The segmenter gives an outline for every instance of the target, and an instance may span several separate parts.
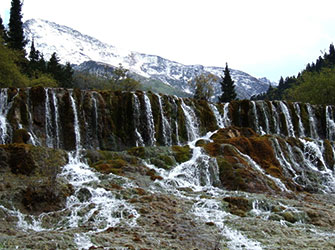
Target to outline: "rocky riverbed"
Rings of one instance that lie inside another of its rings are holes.
[[[172,170],[183,164],[191,163],[193,156],[190,146],[172,147],[133,148],[122,152],[98,151],[91,150],[83,152],[85,156],[80,171],[92,171],[97,179],[92,179],[82,186],[67,177],[66,167],[75,166],[65,151],[22,144],[11,144],[0,147],[1,156],[0,215],[0,249],[231,249],[335,249],[335,199],[332,194],[312,193],[304,191],[275,192],[271,190],[258,192],[235,191],[224,188],[224,180],[218,183],[212,180],[210,185],[205,181],[196,185],[180,185],[179,180],[188,180],[182,175],[171,177]],[[91,188],[108,193],[104,197],[108,215],[101,215],[102,208],[99,200],[94,198]],[[75,215],[74,210],[83,205],[75,214],[83,220],[78,222],[71,221]],[[68,203],[75,198],[79,201],[73,205]],[[109,224],[103,220],[115,220]],[[157,167],[151,164],[156,163]]]

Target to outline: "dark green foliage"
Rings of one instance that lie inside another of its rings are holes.
[[[3,44],[3,40],[0,36],[0,87],[24,87],[28,85],[28,80],[26,76],[25,76],[20,72],[20,68],[17,64],[17,62],[21,60],[19,60],[19,56],[17,51],[13,51]]]
[[[25,48],[26,42],[23,30],[22,16],[21,12],[22,4],[20,0],[12,0],[11,4],[10,15],[9,25],[8,38],[8,43],[10,47],[11,48],[25,53],[24,46]]]
[[[61,82],[60,87],[68,88],[72,88],[73,86],[73,76],[74,72],[69,62],[67,62],[65,66],[66,67],[63,67],[62,81]]]
[[[60,59],[58,57],[56,53],[53,53],[47,64],[46,71],[49,74],[57,81],[60,87],[69,88],[73,87],[73,74],[74,72],[69,62],[64,66],[59,63]]]
[[[7,32],[3,24],[3,21],[0,15],[0,38],[4,39],[2,41],[3,44],[5,44],[8,40]]]
[[[259,100],[281,100],[286,99],[294,101],[300,101],[309,102],[317,104],[335,104],[333,89],[334,86],[333,81],[334,81],[333,77],[335,65],[335,49],[332,43],[329,48],[329,52],[318,58],[315,63],[308,63],[302,72],[298,73],[297,77],[293,76],[285,79],[281,78],[278,87],[274,88],[270,86],[267,92],[253,97],[250,99]]]
[[[288,91],[288,96],[291,100],[303,102],[308,102],[314,104],[335,104],[335,68],[332,69],[326,68],[317,73],[309,72],[304,72],[302,77],[295,86]]]
[[[224,77],[222,77],[222,81],[220,82],[222,91],[223,92],[219,99],[220,102],[229,102],[236,99],[237,93],[236,95],[235,89],[234,82],[231,77],[230,74],[227,62],[226,65],[224,73]]]
[[[39,59],[40,58],[39,54],[40,54],[38,50],[36,50],[34,44],[34,39],[31,44],[31,49],[29,55],[29,59],[31,63],[36,63]]]

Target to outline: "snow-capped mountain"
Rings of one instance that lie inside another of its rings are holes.
[[[94,61],[114,66],[121,64],[132,72],[144,77],[159,80],[166,84],[190,94],[194,93],[194,88],[188,82],[200,74],[205,73],[211,73],[219,77],[223,75],[224,68],[218,67],[208,67],[200,65],[185,65],[155,55],[151,55],[120,49],[108,44],[102,42],[90,36],[84,35],[77,31],[68,27],[44,20],[36,19],[32,19],[25,22],[24,27],[26,36],[31,42],[34,38],[35,48],[44,54],[45,59],[49,58],[54,51],[60,58],[62,63],[68,62],[78,65],[88,61]],[[253,95],[266,91],[269,86],[269,82],[266,78],[258,79],[238,70],[230,69],[231,77],[235,81],[236,89],[239,98],[249,98]],[[215,95],[221,95],[220,85],[216,83],[215,90]],[[27,44],[29,52],[30,43]]]

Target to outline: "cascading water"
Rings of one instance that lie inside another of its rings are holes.
[[[319,139],[318,133],[316,128],[316,124],[315,120],[316,121],[314,112],[312,106],[310,104],[306,104],[307,108],[308,115],[309,119],[310,133],[311,138],[318,139]]]
[[[209,104],[210,107],[216,119],[218,127],[220,128],[224,128],[225,127],[224,116],[221,115],[217,108],[214,104]]]
[[[72,91],[69,96],[70,96],[70,99],[73,112],[74,116],[74,126],[75,138],[76,154],[76,158],[79,158],[80,152],[82,148],[81,147],[81,136],[79,124],[77,109],[75,101],[73,95]]]
[[[274,126],[274,133],[279,135],[281,134],[280,132],[279,119],[279,115],[275,106],[273,102],[270,102],[272,111],[273,122]]]
[[[301,115],[301,111],[300,107],[298,103],[294,103],[294,107],[296,112],[296,114],[298,117],[299,132],[299,136],[301,137],[305,137],[305,131],[304,127],[302,123]]]
[[[137,97],[136,93],[133,93],[134,103],[133,108],[134,106],[134,119],[135,127],[134,131],[135,131],[136,142],[136,146],[144,146],[144,142],[143,137],[139,131],[138,132],[138,128],[140,124],[140,104],[138,96]]]
[[[46,146],[51,148],[52,147],[54,146],[53,138],[53,132],[52,119],[50,103],[49,96],[49,89],[47,88],[45,88],[45,128],[46,142]]]
[[[334,172],[330,169],[328,167],[325,160],[323,152],[324,152],[324,148],[323,141],[311,141],[303,139],[300,139],[300,142],[302,142],[304,146],[303,154],[304,156],[304,164],[309,168],[317,173],[323,177],[324,184],[324,188],[326,192],[334,192],[335,190],[335,179]]]
[[[280,104],[281,109],[284,115],[287,129],[288,135],[288,136],[293,137],[295,136],[294,129],[294,128],[290,114],[288,109],[285,103],[281,101]]]
[[[146,115],[147,129],[149,136],[149,146],[153,146],[156,144],[155,131],[155,126],[152,111],[151,105],[149,97],[145,94],[144,94],[145,112]]]
[[[142,224],[137,225],[138,213],[136,209],[142,206],[136,199],[140,197],[132,194],[133,190],[126,190],[127,185],[120,183],[121,191],[111,188],[110,182],[119,184],[119,178],[127,179],[129,185],[138,185],[136,181],[111,174],[100,174],[81,160],[84,142],[83,123],[80,119],[85,111],[85,107],[90,107],[89,111],[94,117],[92,123],[87,123],[87,126],[96,125],[104,119],[98,111],[108,107],[99,103],[94,91],[88,106],[83,105],[83,101],[70,91],[68,101],[59,90],[45,89],[45,102],[40,105],[45,112],[45,124],[43,113],[28,103],[27,116],[30,123],[20,121],[21,112],[9,112],[10,117],[6,117],[10,107],[6,90],[2,89],[0,93],[0,140],[6,144],[9,140],[8,131],[9,120],[15,120],[13,128],[22,128],[32,133],[34,129],[41,138],[46,134],[46,142],[49,147],[61,148],[63,116],[58,114],[58,106],[72,109],[75,135],[75,151],[68,156],[69,160],[58,177],[72,185],[73,193],[68,197],[66,207],[59,211],[42,214],[38,216],[22,214],[20,211],[0,205],[0,209],[12,217],[16,217],[18,226],[26,232],[62,231],[71,237],[72,243],[77,245],[77,249],[87,249],[99,244],[96,240],[97,233],[107,234],[107,231],[120,226],[130,227],[137,226],[141,230]],[[258,239],[264,244],[262,240],[238,224],[243,219],[232,214],[223,198],[242,196],[251,198],[247,202],[252,203],[252,209],[247,212],[246,216],[260,217],[265,220],[271,220],[274,214],[272,210],[262,207],[261,200],[255,199],[255,194],[225,191],[222,187],[222,163],[204,152],[210,148],[211,133],[199,139],[199,130],[206,130],[199,124],[192,100],[185,101],[174,98],[163,98],[157,94],[158,102],[150,103],[151,93],[143,95],[133,93],[133,106],[126,109],[134,112],[136,146],[145,146],[144,137],[148,145],[156,145],[153,111],[162,132],[162,141],[165,145],[178,144],[185,133],[179,137],[178,122],[182,120],[184,114],[188,138],[195,139],[187,144],[193,156],[184,163],[174,165],[166,169],[147,164],[148,168],[153,168],[163,179],[158,179],[154,182],[147,179],[141,188],[148,194],[141,197],[149,198],[159,194],[173,195],[173,199],[188,200],[191,216],[199,219],[195,222],[208,227],[215,225],[216,230],[220,232],[223,238],[221,243],[230,249],[262,249],[261,243],[250,239]],[[264,102],[249,102],[247,115],[253,115],[259,119],[254,123],[259,132],[270,134],[272,130],[279,135],[262,137],[270,141],[285,180],[273,177],[264,170],[248,155],[237,152],[237,158],[250,169],[269,184],[269,188],[275,192],[279,189],[285,193],[294,190],[294,186],[304,190],[335,192],[335,180],[330,153],[334,157],[334,142],[308,139],[297,139],[310,133],[302,126],[307,120],[304,106],[293,103],[294,110],[289,110],[287,104],[278,102],[270,102],[272,109]],[[333,106],[327,106],[325,116],[321,119],[313,114],[309,122],[315,124],[310,136],[318,138],[316,127],[320,130],[320,137],[335,138]],[[217,121],[218,127],[224,128],[234,124],[235,119],[234,106],[227,103],[222,107],[218,105],[209,104]],[[160,153],[174,151],[169,147],[162,147],[162,151],[156,148],[150,148],[150,154],[156,150]],[[284,138],[285,121],[290,135],[297,138]],[[283,212],[297,212],[284,204],[277,207],[284,208]],[[309,178],[313,181],[320,182],[319,186],[310,185],[304,178]],[[224,145],[213,139],[220,150],[224,150]],[[324,124],[326,120],[327,132],[316,124]],[[281,223],[285,227],[285,221],[272,221],[273,225]],[[97,125],[89,131],[98,134]],[[199,140],[207,146],[196,146]],[[234,120],[229,120],[228,111]],[[127,197],[131,204],[122,198]],[[23,95],[18,101],[25,100]],[[273,113],[273,120],[268,114]],[[147,171],[144,164],[142,171]],[[296,127],[294,131],[292,119]],[[126,155],[128,150],[121,153]],[[290,226],[297,227],[291,222]],[[179,106],[174,101],[178,100]],[[69,107],[64,105],[70,103]],[[223,154],[218,156],[224,158]],[[171,117],[166,116],[171,113]]]
[[[185,104],[183,99],[181,99],[181,107],[184,113],[185,118],[186,120],[186,124],[188,136],[188,141],[192,141],[199,137],[199,131],[197,118],[194,112],[191,107],[190,107]]]
[[[51,90],[52,94],[52,98],[54,110],[55,116],[55,146],[56,148],[60,148],[60,136],[59,138],[60,132],[60,121],[58,109],[58,102],[56,94],[54,89]]]
[[[256,105],[255,101],[251,101],[253,113],[254,119],[254,124],[255,130],[256,132],[262,134],[260,135],[264,135],[266,133],[262,130],[264,129],[260,126],[259,127],[259,122],[258,117]]]
[[[98,110],[98,102],[96,98],[95,92],[92,92],[91,95],[93,105],[94,113],[94,120],[95,136],[97,137],[99,133],[98,130],[98,123],[99,119]],[[96,138],[97,140],[98,142],[98,138]]]
[[[330,140],[334,140],[335,138],[335,127],[334,116],[333,111],[331,106],[326,106],[326,122],[327,138]]]
[[[0,144],[4,144],[7,142],[8,136],[8,129],[9,125],[7,122],[7,114],[9,110],[10,106],[8,100],[8,95],[7,91],[9,91],[5,88],[0,90]]]
[[[274,152],[275,150],[276,157],[282,167],[291,172],[289,173],[293,175],[293,180],[296,184],[296,179],[299,177],[297,173],[293,167],[294,166],[295,168],[299,168],[299,167],[295,160],[293,160],[294,158],[291,146],[285,142],[286,150],[289,154],[291,156],[290,159],[287,159],[279,143],[277,138],[273,138],[272,140],[273,146]]]
[[[232,229],[225,225],[225,222],[231,218],[230,214],[224,211],[224,209],[216,199],[225,195],[225,191],[221,189],[214,187],[219,181],[219,172],[216,160],[211,158],[203,152],[201,147],[196,147],[196,142],[199,140],[208,140],[216,132],[209,132],[206,136],[196,139],[188,144],[192,151],[192,158],[170,170],[170,171],[159,168],[149,164],[145,164],[150,168],[155,169],[163,178],[163,180],[156,180],[151,189],[155,192],[166,192],[195,201],[191,212],[204,222],[212,221],[220,229],[222,237],[229,241],[228,245],[229,249],[241,249],[245,247],[247,249],[257,250],[262,249],[260,243],[249,239],[236,230]],[[188,194],[189,193],[182,191],[186,189],[193,189],[193,192],[205,192],[208,196],[212,196],[212,198],[201,198],[198,196],[193,197]]]
[[[265,107],[265,103],[263,102],[261,102],[261,106],[260,104],[264,117],[265,125],[265,134],[270,134],[270,128],[269,124],[268,113],[266,111]]]
[[[228,115],[229,113],[229,104],[231,103],[225,103],[224,106],[224,115],[223,119],[224,123],[224,127],[228,127],[231,126],[231,121]]]
[[[256,170],[260,172],[260,173],[273,181],[281,191],[286,192],[290,192],[282,181],[278,178],[272,176],[266,173],[251,157],[241,152],[236,148],[235,149],[239,155],[240,155]]]
[[[37,146],[41,145],[41,144],[38,139],[33,130],[33,126],[32,122],[33,120],[31,112],[30,92],[30,88],[27,88],[26,92],[27,96],[27,109],[29,121],[29,125],[28,132],[30,136],[30,141],[32,145]]]
[[[159,104],[160,113],[161,117],[162,131],[164,141],[164,145],[172,145],[172,132],[170,124],[164,114],[164,112],[161,97],[158,93],[156,96],[157,96]]]

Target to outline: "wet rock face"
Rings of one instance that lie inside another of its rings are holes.
[[[27,211],[30,213],[37,214],[59,210],[65,207],[67,197],[69,197],[73,192],[71,185],[64,183],[60,183],[60,181],[52,180],[43,180],[36,184],[31,184],[23,191],[22,196],[22,203]]]
[[[14,174],[19,174],[30,175],[36,169],[36,165],[30,153],[29,154],[30,148],[31,147],[27,146],[18,144],[16,145],[14,144],[9,146],[10,158],[9,163],[11,170]]]
[[[50,149],[23,144],[11,144],[7,145],[0,145],[0,150],[1,180],[2,184],[0,188],[0,204],[4,205],[8,207],[14,206],[24,212],[36,214],[58,210],[64,208],[67,198],[73,191],[70,185],[60,178],[56,178],[62,167],[66,164],[67,158],[66,153],[59,150]]]
[[[46,89],[38,87],[27,89],[11,89],[7,91],[8,102],[7,109],[7,119],[10,129],[8,133],[8,142],[28,142],[32,143],[34,138],[36,145],[44,145],[71,150],[75,149],[74,113],[78,113],[81,142],[83,148],[121,151],[136,146],[169,146],[187,142],[196,130],[198,135],[203,135],[218,128],[216,117],[210,104],[204,101],[191,99],[181,99],[176,97],[160,95],[138,91],[134,93],[105,91],[101,92],[59,89]],[[231,102],[225,112],[222,104],[214,105],[222,116],[227,110],[225,116],[229,121],[230,125],[254,130],[257,134],[277,134],[283,136],[306,136],[316,139],[320,138],[331,140],[335,139],[335,135],[332,131],[335,108],[285,102],[267,102],[242,100]],[[29,139],[25,136],[12,133],[22,128],[34,137]],[[71,101],[72,97],[75,102],[74,108]]]

